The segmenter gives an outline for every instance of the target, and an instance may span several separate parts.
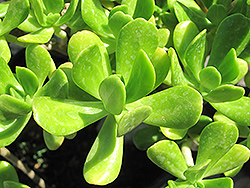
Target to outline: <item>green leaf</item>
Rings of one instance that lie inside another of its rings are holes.
[[[85,30],[75,34],[71,37],[69,42],[68,45],[68,51],[69,57],[72,63],[75,64],[75,63],[82,52],[85,49],[91,45],[96,44],[99,48],[101,54],[102,62],[102,66],[101,66],[106,77],[111,74],[111,70],[110,66],[109,57],[105,46],[98,36],[92,32]]]
[[[27,114],[31,111],[31,105],[19,99],[13,97],[9,95],[3,94],[1,95],[0,96],[0,121],[3,121],[15,119],[21,116],[23,116]]]
[[[154,12],[155,5],[154,0],[137,0],[136,3],[135,9],[133,15],[133,17],[134,19],[139,18],[143,18],[147,20],[149,20],[153,14]]]
[[[107,36],[112,37],[112,35],[108,26],[108,17],[105,12],[104,8],[102,6],[101,2],[98,0],[82,0],[81,3],[81,9],[82,17],[84,21],[87,25],[93,29],[99,34],[103,36]]]
[[[249,70],[244,79],[244,80],[246,84],[247,87],[250,88],[250,72]]]
[[[32,6],[34,10],[33,9],[34,13],[34,14],[37,20],[40,25],[45,27],[47,26],[46,23],[46,16],[43,11],[43,6],[44,6],[42,2],[39,0],[30,0],[30,3],[34,6]]]
[[[168,138],[172,140],[180,140],[184,138],[188,130],[189,129],[176,129],[172,128],[160,127],[162,133]]]
[[[213,166],[213,168],[206,172],[205,176],[207,177],[210,176],[223,173],[227,171],[235,168],[243,164],[248,161],[250,156],[250,152],[248,148],[244,146],[239,144],[235,144],[217,163]]]
[[[16,76],[19,82],[22,86],[25,92],[25,94],[31,96],[29,97],[33,97],[33,96],[37,90],[39,86],[39,82],[37,76],[30,70],[24,67],[18,67],[17,65],[16,70]]]
[[[16,140],[16,139],[22,131],[28,122],[31,116],[31,113],[30,113],[26,115],[10,121],[0,121],[0,147],[4,147],[9,145]]]
[[[49,133],[44,130],[43,131],[43,135],[44,141],[46,145],[49,150],[57,150],[62,144],[64,140],[64,137],[62,136],[56,136]]]
[[[17,39],[18,41],[26,43],[45,43],[49,42],[49,41],[54,33],[54,28],[52,27],[45,27],[47,28],[42,28],[36,31],[20,37]]]
[[[102,101],[106,110],[107,111],[111,113],[111,114],[118,115],[123,111],[125,105],[126,97],[126,92],[124,84],[121,80],[117,75],[111,75],[102,81],[99,88],[99,94]]]
[[[130,22],[123,27],[120,32],[119,36],[117,40],[116,63],[116,72],[117,74],[121,74],[124,78],[125,82],[125,86],[126,85],[129,79],[129,77],[131,73],[131,69],[136,58],[138,51],[142,49],[147,55],[150,59],[152,57],[158,45],[158,34],[157,30],[153,24],[149,22],[146,22],[143,18],[139,18],[135,20]]]
[[[152,114],[147,118],[144,122],[148,124],[170,128],[181,129],[186,129],[191,127],[198,121],[201,114],[202,108],[202,97],[197,91],[190,87],[186,86],[176,86],[157,93],[143,98],[133,103],[127,104],[126,108],[130,110],[143,105],[149,105],[153,110]]]
[[[110,10],[108,17],[109,20],[115,13],[120,11],[124,13],[125,14],[131,15],[129,14],[129,10],[127,5],[126,5],[118,5],[114,7]]]
[[[4,184],[4,188],[30,188],[30,187],[24,184],[18,182],[8,181],[4,181],[3,186]]]
[[[101,83],[107,76],[104,71],[103,69],[102,62],[102,57],[98,45],[94,44],[90,46],[86,48],[85,48],[79,56],[77,60],[74,64],[72,71],[72,76],[75,83],[82,89],[97,98],[100,99],[99,92],[99,87]]]
[[[177,144],[173,141],[168,140],[164,140],[156,143],[150,147],[147,151],[147,155],[152,162],[164,170],[173,175],[183,180],[187,179],[186,178],[183,173],[188,169],[187,165],[183,156]]]
[[[201,164],[210,159],[211,161],[207,168],[205,173],[212,169],[215,164],[230,150],[237,140],[238,138],[238,130],[236,126],[231,124],[227,124],[222,122],[213,122],[204,128],[201,134],[197,157],[196,161],[196,165]]]
[[[244,164],[241,165],[235,168],[224,173],[225,176],[229,177],[233,177],[237,175],[241,170]]]
[[[6,161],[0,161],[0,188],[4,188],[3,184],[5,180],[6,181],[13,181],[18,182],[19,180],[17,173],[15,169],[11,164]]]
[[[150,60],[147,55],[143,50],[138,50],[136,58],[133,64],[130,76],[126,86],[126,103],[129,103],[139,99],[145,96],[151,92],[152,91],[155,84],[155,73],[154,68]]]
[[[249,126],[250,126],[250,115],[249,111],[250,107],[250,98],[248,97],[244,97],[244,96],[238,100],[229,102],[219,103],[212,103],[212,105],[215,109],[223,114],[240,125]]]
[[[192,41],[188,46],[185,52],[185,53],[184,57],[187,64],[187,65],[193,74],[194,77],[198,80],[199,80],[199,74],[201,70],[204,66],[204,57],[206,41],[206,30],[204,30],[198,34]]]
[[[140,106],[134,109],[127,112],[123,115],[118,123],[117,136],[122,136],[131,131],[139,125],[152,113],[152,109],[150,106],[144,105],[145,106]]]
[[[227,177],[222,177],[224,178],[210,179],[206,180],[202,180],[203,185],[204,183],[205,188],[231,188],[235,187],[233,185],[233,181],[232,179]]]
[[[26,55],[25,53],[26,58],[26,62],[27,68],[28,68],[33,72],[34,72],[37,77],[39,81],[39,85],[41,86],[44,82],[49,73],[50,67],[53,62],[53,61],[48,51],[43,47],[39,45],[35,44],[30,44],[26,49]]]
[[[209,8],[207,12],[207,17],[213,24],[218,25],[219,25],[219,24],[227,15],[227,8],[222,5],[219,4],[215,4],[210,7]]]
[[[15,28],[23,22],[27,17],[29,13],[30,6],[29,5],[29,1],[27,0],[12,0],[9,5],[7,13],[5,16],[4,20],[0,24],[0,36],[1,36],[9,32]]]
[[[7,12],[9,5],[10,2],[1,2],[0,5],[0,16],[1,18],[5,16]]]
[[[165,138],[163,134],[160,132],[158,127],[153,126],[149,126],[144,128],[143,128],[136,131],[133,138],[133,142],[137,149],[145,151],[143,150],[145,150],[152,145],[158,141],[163,139]]]
[[[238,86],[228,85],[221,85],[216,88],[208,93],[207,95],[204,95],[204,99],[210,102],[211,103],[217,103],[233,101],[240,99],[244,95],[245,91],[244,88]]]
[[[244,78],[245,74],[246,75],[248,71],[248,64],[245,60],[238,58],[237,59],[239,71],[239,73],[237,77],[234,81],[231,82],[233,85],[238,84],[236,83],[240,82],[241,79]]]
[[[209,90],[209,91],[214,89],[219,86],[220,86],[221,82],[221,75],[219,71],[214,67],[210,66],[207,67],[202,69],[199,74],[200,82],[201,86]]]
[[[52,0],[54,1],[48,0],[42,0],[44,6],[44,10],[45,14],[54,13],[60,13],[61,11],[64,7],[64,0]]]
[[[0,57],[2,57],[6,62],[7,63],[8,63],[11,57],[11,53],[10,49],[8,45],[8,43],[4,37],[2,35],[0,38]]]
[[[224,58],[232,48],[234,48],[237,56],[243,51],[250,39],[250,32],[249,27],[250,29],[249,19],[245,17],[241,14],[233,14],[222,21],[217,30],[214,40],[208,64],[214,66],[215,66],[217,69]],[[231,26],[234,25],[234,27]]]
[[[114,181],[117,177],[120,171],[122,161],[123,149],[123,137],[117,137],[117,126],[113,115],[109,115],[106,119],[89,153],[85,162],[83,171],[84,177],[87,182],[91,184],[98,185],[106,185]]]
[[[159,42],[158,47],[163,48],[167,45],[168,42],[170,37],[170,33],[169,29],[165,28],[160,28],[159,30],[158,28]]]
[[[122,6],[126,5],[128,8],[128,13],[129,15],[133,15],[134,13],[137,1],[138,0],[122,0],[121,4]]]
[[[55,99],[48,97],[36,97],[33,102],[33,106],[34,118],[39,125],[48,132],[53,135],[60,136],[66,136],[70,134],[74,133],[83,128],[93,123],[107,115],[107,113],[104,108],[101,102],[85,102],[66,99]]]
[[[41,25],[38,22],[33,12],[30,11],[30,12],[28,16],[18,27],[18,29],[19,29],[26,32],[33,32],[38,30],[41,29]]]

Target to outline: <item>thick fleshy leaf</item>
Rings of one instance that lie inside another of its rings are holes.
[[[15,28],[23,22],[27,17],[28,16],[30,7],[29,2],[28,0],[12,0],[9,5],[7,13],[5,16],[4,20],[0,24],[0,36],[1,36],[9,32]]]
[[[42,0],[44,6],[44,10],[46,14],[53,13],[60,13],[61,11],[64,7],[64,0],[52,0],[54,1],[46,0]]]
[[[198,121],[201,114],[202,108],[202,97],[197,91],[190,87],[186,86],[176,86],[157,93],[143,98],[133,103],[126,105],[126,108],[130,110],[143,105],[149,105],[153,110],[152,114],[147,118],[144,122],[148,124],[170,128],[181,129],[186,129],[191,127]]]
[[[39,86],[39,82],[37,76],[30,70],[24,67],[16,67],[16,76],[19,82],[22,86],[25,92],[25,94],[30,95],[31,98],[35,93],[37,90]]]
[[[112,8],[109,13],[108,18],[110,19],[115,13],[120,11],[124,13],[125,14],[131,15],[129,13],[128,6],[123,4],[124,5],[118,5]]]
[[[217,30],[214,40],[211,53],[208,64],[214,66],[218,68],[221,62],[231,49],[233,48],[237,51],[236,52],[237,57],[243,51],[250,39],[250,29],[249,19],[245,17],[241,14],[233,14],[222,21]],[[231,26],[234,25],[234,27]]]
[[[62,144],[64,140],[64,136],[56,136],[49,133],[44,130],[43,131],[43,135],[44,141],[46,145],[49,150],[57,150]]]
[[[9,95],[3,94],[1,95],[0,96],[0,121],[3,121],[12,120],[24,115],[28,114],[31,110],[32,109],[30,104],[27,103],[22,100],[15,98]]]
[[[133,15],[133,13],[134,13],[137,1],[138,0],[123,0],[121,3],[122,6],[126,5],[128,9],[128,14]]]
[[[227,8],[222,5],[218,4],[215,4],[210,7],[209,8],[207,13],[207,17],[213,24],[218,25],[227,15]]]
[[[0,16],[1,18],[5,16],[7,12],[9,5],[10,2],[1,2],[0,5]]]
[[[37,77],[39,81],[39,85],[41,86],[45,80],[49,73],[50,67],[53,62],[53,61],[48,51],[43,47],[39,45],[33,44],[31,45],[29,45],[26,49],[26,62],[27,68],[28,68],[33,72],[34,72]]]
[[[163,48],[167,45],[168,41],[169,41],[170,33],[169,29],[165,28],[160,28],[159,30],[158,28],[159,42],[158,47]]]
[[[133,142],[135,145],[137,149],[145,151],[143,150],[145,150],[152,145],[158,141],[161,140],[165,139],[165,136],[160,132],[158,127],[153,126],[150,126],[143,128],[136,131],[133,138]]]
[[[7,63],[8,63],[11,57],[11,53],[10,49],[6,40],[2,35],[0,38],[0,57],[2,57],[6,62]]]
[[[147,155],[151,161],[164,170],[179,178],[183,180],[187,179],[186,178],[183,173],[188,169],[187,165],[183,156],[177,144],[173,141],[167,140],[163,140],[165,141],[160,141],[151,146],[147,151]]]
[[[15,169],[11,164],[6,161],[0,161],[0,188],[4,188],[4,184],[3,186],[4,181],[9,181],[18,182],[19,180],[17,173]]]
[[[239,144],[235,144],[210,170],[206,172],[205,176],[207,177],[210,176],[223,173],[227,171],[235,168],[247,162],[250,156],[250,152],[248,148],[244,146]]]
[[[215,89],[217,87],[221,84],[221,75],[219,71],[214,67],[210,66],[207,67],[202,69],[199,74],[200,82],[202,87],[210,91],[211,90]]]
[[[240,125],[249,126],[250,126],[250,115],[249,111],[250,107],[250,98],[248,97],[243,97],[238,100],[230,102],[218,103],[212,103],[212,105],[215,109],[223,114]]]
[[[92,123],[93,123],[107,115],[107,113],[104,108],[101,102],[87,102],[77,101],[65,99],[55,99],[48,97],[36,97],[33,102],[33,106],[34,118],[39,125],[44,129],[51,134],[59,136],[66,136],[75,132],[87,126]]]
[[[233,101],[240,99],[244,95],[245,91],[244,88],[238,86],[228,85],[221,85],[208,93],[208,94],[203,96],[205,100],[209,101],[211,103],[217,103]]]
[[[28,122],[31,116],[31,113],[30,113],[26,115],[10,121],[6,121],[2,122],[0,120],[0,147],[4,147],[9,145],[16,140],[16,139],[22,131]]]
[[[97,98],[100,99],[99,92],[99,87],[101,83],[107,76],[104,71],[102,65],[102,57],[98,45],[94,44],[93,44],[82,51],[74,65],[72,71],[72,76],[75,83],[81,88],[85,91]]]
[[[185,55],[185,52],[187,48],[191,42],[199,33],[199,31],[197,27],[193,22],[189,21],[184,21],[177,24],[174,30],[173,37],[174,46],[184,66],[188,66],[185,63],[184,59]]]
[[[204,128],[201,134],[196,163],[197,164],[201,164],[210,159],[211,161],[205,173],[212,169],[215,164],[231,149],[237,140],[238,138],[238,130],[236,126],[231,124],[227,124],[222,122],[213,122]]]
[[[189,129],[176,129],[172,128],[160,127],[162,133],[168,138],[172,140],[179,140],[183,138],[184,138],[184,137],[186,134],[188,130]]]
[[[123,27],[120,32],[119,36],[117,40],[116,65],[116,72],[117,74],[121,74],[124,78],[125,82],[125,84],[127,84],[131,71],[131,69],[136,58],[137,54],[137,52],[141,49],[147,54],[150,59],[153,55],[158,45],[158,33],[156,28],[152,23],[148,22],[141,18],[139,18],[135,20],[130,22]]]
[[[111,75],[102,81],[99,88],[99,94],[102,101],[106,110],[107,111],[111,113],[111,114],[118,115],[123,111],[125,105],[126,97],[126,92],[124,84],[119,77],[115,75]]]
[[[206,30],[204,30],[198,34],[192,41],[188,46],[185,52],[185,55],[184,55],[187,65],[193,74],[194,77],[198,80],[199,80],[199,73],[204,66],[204,58],[206,39]]]
[[[248,71],[248,64],[245,60],[238,58],[237,59],[239,69],[239,73],[237,77],[234,81],[230,82],[234,85],[237,84],[239,82],[240,82],[241,79],[244,78],[245,74],[246,75]]]
[[[133,13],[133,17],[134,19],[139,18],[143,18],[147,20],[149,20],[153,14],[154,12],[155,3],[154,0],[137,0],[136,3],[135,9]]]
[[[50,27],[46,28],[42,28],[36,31],[20,37],[17,39],[18,41],[26,43],[47,43],[51,38],[54,33],[54,29],[53,27]]]
[[[109,115],[106,119],[87,157],[84,167],[83,171],[84,177],[87,182],[91,184],[100,185],[105,185],[114,181],[117,177],[120,171],[122,161],[123,149],[123,137],[117,137],[117,126],[113,115]]]
[[[152,109],[150,106],[144,105],[145,106],[141,106],[129,111],[123,115],[118,123],[117,136],[122,136],[131,131],[139,125],[152,113]]]
[[[98,33],[104,36],[107,36],[105,35],[112,37],[111,31],[110,30],[108,26],[108,17],[105,12],[104,8],[102,6],[101,2],[98,0],[82,0],[81,3],[81,9],[82,17],[84,21],[87,25],[93,29]]]
[[[110,66],[109,57],[105,46],[98,36],[92,32],[90,31],[84,30],[73,35],[70,40],[68,44],[68,51],[69,57],[72,63],[74,64],[77,60],[82,51],[91,45],[95,44],[98,45],[101,54],[102,60],[102,66],[100,68],[102,67],[103,71],[105,74],[105,76],[107,76],[111,74],[111,70]]]
[[[46,23],[46,16],[43,11],[43,6],[44,6],[42,2],[39,0],[30,0],[30,2],[33,6],[31,7],[33,7],[35,16],[38,22],[41,26],[47,26]]]
[[[1,84],[0,90],[0,94],[4,94],[4,93],[8,94],[11,87],[12,87],[20,91],[24,91],[23,90],[21,86],[17,81],[15,77],[11,71],[6,61],[1,57],[0,58],[0,86]]]
[[[204,183],[205,188],[231,188],[235,187],[233,185],[233,180],[231,178],[225,177],[224,178],[210,179],[206,180],[202,180],[203,185]]]
[[[169,71],[170,67],[170,59],[168,55],[163,49],[159,48],[157,48],[151,59],[151,63],[153,64],[155,72],[156,77],[155,80],[154,88],[158,87],[165,79]]]
[[[30,11],[30,12],[28,16],[25,21],[24,21],[18,26],[18,30],[19,29],[26,32],[33,32],[38,30],[41,29],[42,26],[39,24],[33,12]]]
[[[154,68],[150,60],[147,55],[143,50],[138,50],[137,55],[132,67],[131,73],[128,81],[126,85],[126,102],[129,103],[139,99],[145,96],[151,92],[152,91],[155,84],[155,77],[156,77]]]
[[[241,165],[235,168],[224,173],[225,176],[229,177],[233,177],[237,175],[241,170],[244,164]]]
[[[18,182],[8,181],[4,181],[3,186],[4,184],[4,188],[32,188],[24,184]]]

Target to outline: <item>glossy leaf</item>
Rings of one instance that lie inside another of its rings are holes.
[[[146,54],[150,59],[153,55],[158,45],[158,34],[157,30],[154,25],[149,22],[146,22],[143,18],[139,18],[135,20],[130,22],[123,27],[120,32],[119,36],[117,40],[116,63],[116,72],[117,74],[121,74],[124,78],[125,82],[125,84],[127,84],[131,71],[131,69],[136,58],[138,52],[141,48]]]
[[[5,16],[7,12],[9,5],[10,2],[1,2],[0,5],[0,16],[1,18]]]
[[[31,10],[28,16],[18,27],[18,29],[19,29],[26,32],[33,32],[38,30],[41,29],[42,26],[39,24],[33,12]]]
[[[55,99],[48,97],[36,97],[33,102],[33,106],[34,118],[39,125],[44,129],[51,134],[58,136],[66,136],[77,131],[98,120],[102,118],[108,114],[104,109],[103,105],[99,102],[85,102],[66,99]]]
[[[29,5],[29,1],[27,0],[12,0],[9,5],[8,10],[3,21],[3,22],[0,23],[0,36],[1,36],[9,32],[15,28],[23,22],[27,17],[29,13],[30,6]]]
[[[7,63],[8,63],[11,57],[11,53],[10,49],[8,45],[8,43],[4,37],[2,35],[0,38],[0,57],[2,57],[6,62]]]
[[[133,13],[133,17],[134,19],[139,18],[143,18],[147,20],[149,20],[153,14],[154,13],[154,9],[155,5],[154,0],[137,0],[136,3],[135,9]]]
[[[19,82],[22,86],[25,92],[25,94],[30,95],[30,97],[34,97],[33,96],[37,90],[39,86],[39,82],[37,76],[30,70],[24,67],[16,67],[16,76]]]
[[[250,34],[249,27],[250,29],[249,19],[245,17],[241,14],[233,14],[222,21],[217,30],[214,40],[211,53],[208,64],[217,67],[219,67],[220,63],[231,49],[234,48],[237,56],[243,51],[250,39]],[[234,27],[231,26],[234,25]],[[238,36],[236,37],[233,36]]]
[[[206,96],[205,94],[204,99],[212,103],[228,102],[231,101],[237,100],[241,98],[244,94],[245,92],[244,88],[236,86],[230,85],[222,85],[209,92]]]
[[[230,82],[235,85],[236,84],[242,80],[247,73],[248,71],[248,64],[245,60],[238,58],[237,59],[239,69],[239,73],[236,79],[234,81]]]
[[[0,121],[2,121],[11,120],[27,114],[31,111],[31,105],[23,101],[18,99],[11,96],[9,95],[4,94],[0,95]]]
[[[183,173],[188,169],[187,165],[183,156],[178,146],[175,142],[168,140],[163,140],[165,141],[160,141],[151,146],[147,151],[147,155],[151,161],[164,170],[179,178],[183,180],[187,179],[186,178]]]
[[[143,50],[138,50],[136,58],[133,64],[130,76],[126,86],[126,102],[129,103],[139,99],[145,96],[151,92],[152,91],[155,84],[155,77],[156,77],[153,65],[147,55]]]
[[[206,180],[202,180],[203,185],[204,183],[205,188],[231,188],[235,187],[233,185],[233,181],[232,179],[227,177],[222,177],[224,178],[210,179]]]
[[[51,64],[53,61],[48,51],[43,47],[39,45],[33,44],[31,45],[30,45],[26,48],[26,52],[25,56],[26,58],[26,62],[27,68],[28,68],[33,72],[34,72],[37,77],[39,81],[39,85],[41,86],[45,80],[48,75]]]
[[[30,113],[26,115],[10,121],[0,121],[0,147],[4,147],[9,145],[16,140],[16,139],[22,131],[28,122],[31,116],[31,113]]]
[[[147,118],[144,122],[148,124],[170,128],[181,129],[186,129],[191,127],[198,121],[201,114],[202,108],[202,98],[200,94],[195,90],[190,87],[186,86],[176,86],[157,93],[143,98],[133,103],[126,105],[126,108],[129,110],[142,105],[149,105],[153,110],[152,114]]]
[[[221,83],[221,75],[219,71],[214,67],[210,66],[209,66],[205,68],[204,68],[200,71],[199,75],[201,86],[209,90],[209,91],[214,89],[220,85]]]
[[[17,40],[21,42],[30,43],[45,43],[49,42],[49,41],[54,33],[54,29],[53,27],[49,27],[47,28],[42,28],[32,33],[30,33],[26,35],[19,37]]]
[[[249,126],[250,126],[250,114],[248,109],[250,109],[250,98],[248,97],[243,97],[238,100],[230,102],[218,103],[212,103],[212,105],[215,109],[223,114],[240,125]]]
[[[62,136],[56,136],[49,133],[44,130],[43,131],[43,135],[44,141],[46,145],[49,150],[57,150],[62,144],[64,140],[64,137]]]
[[[74,65],[82,51],[91,45],[96,44],[99,48],[101,55],[102,61],[102,65],[100,68],[102,67],[103,71],[104,72],[106,77],[111,74],[111,70],[110,66],[109,57],[105,46],[98,36],[92,32],[85,30],[84,30],[73,35],[70,40],[68,44],[68,50],[69,58]]]
[[[212,169],[215,164],[230,150],[237,140],[238,138],[238,130],[236,126],[231,124],[228,124],[220,122],[215,122],[210,124],[204,128],[201,134],[196,163],[197,164],[201,164],[210,159],[211,161],[205,173]]]
[[[172,128],[160,127],[162,133],[168,138],[172,140],[179,140],[183,138],[184,138],[184,137],[186,134],[188,130],[189,129],[176,129]]]
[[[187,65],[193,74],[194,77],[198,80],[199,80],[199,74],[201,70],[204,66],[204,58],[206,39],[206,30],[204,30],[198,34],[192,41],[188,46],[185,52],[185,55],[184,55]]]
[[[244,164],[241,165],[235,168],[224,173],[225,176],[229,177],[233,177],[237,175],[241,170]]]
[[[209,8],[207,13],[207,17],[213,24],[218,25],[227,15],[227,8],[222,5],[218,4],[215,4],[210,7]]]
[[[81,3],[81,9],[82,17],[84,21],[87,25],[93,29],[98,33],[104,36],[107,36],[105,35],[112,37],[112,35],[109,29],[108,24],[108,17],[105,12],[100,1],[98,0],[82,0]]]
[[[122,136],[131,131],[139,125],[152,113],[152,109],[150,106],[144,105],[145,106],[141,106],[129,111],[123,115],[118,123],[117,136]]]
[[[4,181],[11,181],[18,182],[19,180],[17,173],[15,169],[11,164],[6,161],[0,161],[0,188],[4,188],[4,184],[3,186]]]
[[[4,181],[3,186],[4,184],[4,188],[30,188],[30,187],[24,184],[18,182],[8,181]]]
[[[46,0],[42,0],[44,6],[44,10],[46,14],[53,13],[60,13],[61,11],[64,7],[64,0],[52,0],[54,1]]]
[[[91,184],[100,185],[105,185],[114,181],[117,177],[120,171],[122,161],[123,149],[123,137],[116,137],[117,126],[114,117],[110,114],[105,121],[87,157],[84,167],[83,171],[84,177],[87,182]]]
[[[102,101],[106,110],[107,111],[111,113],[111,114],[118,115],[123,111],[125,105],[126,97],[126,92],[124,84],[119,77],[115,75],[111,75],[102,81],[99,88],[99,94]]]
[[[223,173],[227,171],[235,168],[247,162],[250,156],[250,152],[248,148],[242,145],[236,144],[215,164],[211,170],[207,171],[205,175],[206,177],[211,176],[217,174]]]
[[[124,6],[124,5],[128,7],[128,14],[133,15],[133,13],[134,13],[137,1],[138,0],[134,1],[136,0],[123,0],[121,3],[122,6]]]
[[[30,0],[30,2],[33,6],[34,12],[34,14],[38,22],[41,26],[47,26],[46,23],[46,16],[43,11],[43,3],[39,0]]]
[[[136,131],[133,138],[133,142],[137,149],[145,151],[143,150],[145,150],[152,145],[158,141],[163,139],[165,138],[163,134],[160,132],[158,127],[153,126],[149,126],[144,128],[143,128]]]

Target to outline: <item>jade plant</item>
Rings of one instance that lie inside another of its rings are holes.
[[[250,87],[249,73],[248,69],[250,53],[250,38],[249,1],[243,0],[234,1],[178,0],[124,0],[120,1],[106,0],[74,0],[68,1],[58,0],[54,1],[42,0],[11,0],[0,4],[0,67],[0,147],[6,147],[15,141],[32,117],[42,129],[45,145],[51,150],[57,150],[63,143],[65,138],[72,139],[76,136],[78,131],[97,122],[102,122],[101,128],[90,150],[83,167],[83,175],[88,184],[105,185],[111,183],[117,178],[122,166],[124,135],[134,132],[134,143],[137,148],[146,151],[150,160],[161,168],[177,177],[176,181],[168,180],[168,187],[233,187],[233,181],[229,177],[206,179],[211,176],[224,173],[225,176],[232,176],[237,174],[250,157],[249,144],[250,123],[249,98],[245,93],[245,88]],[[11,58],[11,52],[8,43],[13,43],[25,48],[26,67],[17,66],[13,73],[8,64]],[[22,187],[17,178],[11,179],[2,173],[0,173],[0,187]],[[50,50],[55,50],[68,57],[68,61],[58,65],[51,57]],[[15,173],[10,165],[3,161],[0,168],[0,172],[8,170],[10,174]],[[217,113],[208,115],[203,113],[209,104]],[[197,152],[196,160],[193,159],[192,151]],[[244,79],[245,86],[237,84]],[[239,143],[238,138],[244,140]],[[133,130],[140,126],[137,131]]]

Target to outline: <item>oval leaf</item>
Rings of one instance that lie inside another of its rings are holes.
[[[9,163],[5,161],[0,161],[0,188],[4,188],[3,184],[5,180],[6,181],[9,181],[18,182],[19,180],[17,173],[14,167]]]
[[[136,3],[135,9],[133,15],[133,17],[134,19],[139,18],[143,18],[147,20],[149,20],[153,14],[154,12],[155,4],[154,0],[137,0]]]
[[[217,87],[221,84],[221,76],[220,72],[214,67],[211,66],[204,68],[200,71],[199,75],[201,86],[205,88],[210,91],[211,90],[215,89]]]
[[[49,133],[44,130],[43,131],[43,137],[46,145],[49,150],[57,150],[62,144],[64,140],[64,136],[56,136]]]
[[[168,138],[172,140],[179,140],[183,138],[184,138],[184,137],[186,134],[188,130],[189,129],[176,129],[170,128],[160,127],[162,133]]]
[[[2,35],[0,38],[0,57],[2,57],[6,62],[7,63],[8,63],[11,57],[11,53],[10,49],[6,40]]]

